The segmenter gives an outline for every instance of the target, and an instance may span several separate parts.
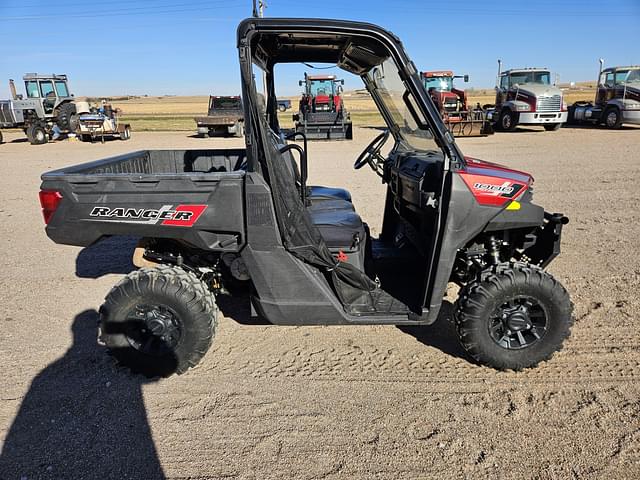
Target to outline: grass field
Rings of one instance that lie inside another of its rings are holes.
[[[207,110],[208,96],[167,96],[165,97],[137,97],[125,100],[112,101],[113,105],[121,109],[123,113],[123,120],[131,124],[134,131],[195,131],[195,124],[192,117],[205,114]],[[360,92],[345,92],[345,103],[351,114],[355,126],[379,126],[384,123],[368,94]],[[592,100],[594,96],[594,89],[590,86],[581,86],[578,88],[565,90],[565,99],[570,104],[580,100]],[[482,105],[494,103],[494,89],[468,90],[469,105],[478,104]],[[281,114],[280,123],[282,127],[292,127],[292,109]],[[289,97],[293,105],[297,105],[297,97]]]

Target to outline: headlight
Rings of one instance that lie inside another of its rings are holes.
[[[531,106],[527,104],[516,104],[516,107],[518,111],[531,111]]]

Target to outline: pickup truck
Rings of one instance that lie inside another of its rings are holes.
[[[197,133],[201,138],[208,134],[211,137],[218,135],[234,135],[238,137],[244,137],[244,113],[242,103],[240,96],[210,96],[207,116],[194,117],[197,127]]]
[[[280,112],[284,112],[292,108],[291,101],[292,100],[286,99],[279,99],[278,97],[277,102],[278,109]]]

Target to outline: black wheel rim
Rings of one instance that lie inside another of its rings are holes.
[[[509,350],[518,350],[532,346],[542,340],[548,330],[548,318],[545,308],[537,299],[527,296],[517,296],[499,305],[490,315],[488,327],[491,338],[500,346]]]
[[[131,347],[145,354],[152,356],[165,356],[173,352],[180,341],[182,334],[182,324],[176,313],[170,308],[164,305],[137,304],[127,317],[125,324],[125,335]]]

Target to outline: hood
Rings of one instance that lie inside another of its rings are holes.
[[[532,176],[525,172],[513,169],[497,164],[465,156],[466,166],[459,174],[480,205],[499,206],[505,206],[511,201],[521,197],[532,184],[534,180]]]
[[[532,83],[528,84],[524,84],[520,85],[519,90],[528,92],[537,97],[540,96],[545,96],[562,95],[563,93],[560,89],[552,85],[545,85],[539,84]]]

